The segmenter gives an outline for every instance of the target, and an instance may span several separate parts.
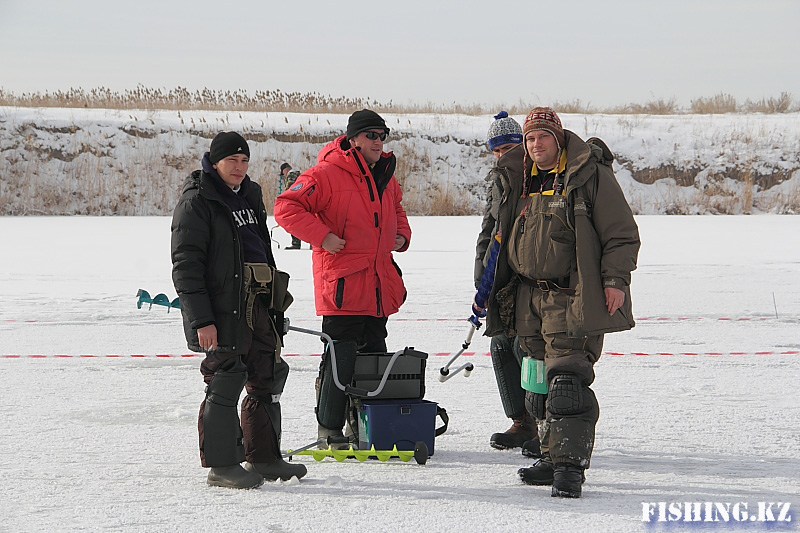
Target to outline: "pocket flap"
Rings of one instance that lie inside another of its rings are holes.
[[[260,284],[267,284],[271,282],[273,278],[273,267],[265,263],[245,263],[245,267],[249,269],[254,280]]]
[[[344,261],[334,259],[333,263],[324,269],[324,279],[327,281],[334,281],[360,271],[365,270],[370,267],[370,261],[365,257],[359,258],[348,258]]]

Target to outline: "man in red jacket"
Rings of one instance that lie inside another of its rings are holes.
[[[312,245],[316,313],[323,317],[322,330],[334,340],[338,378],[341,384],[349,384],[353,375],[357,352],[386,352],[387,316],[397,312],[407,296],[400,271],[393,259],[393,251],[404,252],[410,244],[411,231],[402,203],[402,192],[393,175],[397,161],[393,153],[382,150],[390,131],[383,118],[373,111],[364,109],[349,116],[346,133],[325,146],[318,155],[318,164],[301,174],[290,188],[278,196],[275,203],[275,219],[285,230]],[[317,381],[318,401],[316,409],[320,438],[340,437],[345,423],[348,403],[344,392],[337,388],[333,379],[331,360],[325,352]]]

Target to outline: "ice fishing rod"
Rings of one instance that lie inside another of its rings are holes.
[[[469,377],[475,366],[470,362],[465,363],[451,373],[450,367],[455,361],[469,346],[475,331],[481,327],[481,323],[476,316],[470,316],[467,320],[470,324],[470,329],[461,349],[449,360],[445,366],[440,369],[439,381],[443,383],[463,370],[464,372],[464,377]]]

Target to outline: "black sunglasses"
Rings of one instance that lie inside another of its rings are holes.
[[[385,142],[388,137],[388,133],[384,132],[378,133],[379,132],[369,131],[365,131],[364,133],[367,139],[371,140],[375,140],[379,139],[383,142],[384,140]]]

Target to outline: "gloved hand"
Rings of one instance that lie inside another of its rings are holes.
[[[480,291],[477,291],[472,306],[471,310],[473,315],[478,318],[486,318],[486,308],[484,307],[486,303],[485,301],[479,301]]]
[[[480,328],[482,325],[479,318],[474,315],[472,315],[466,320],[470,321],[476,330]]]

